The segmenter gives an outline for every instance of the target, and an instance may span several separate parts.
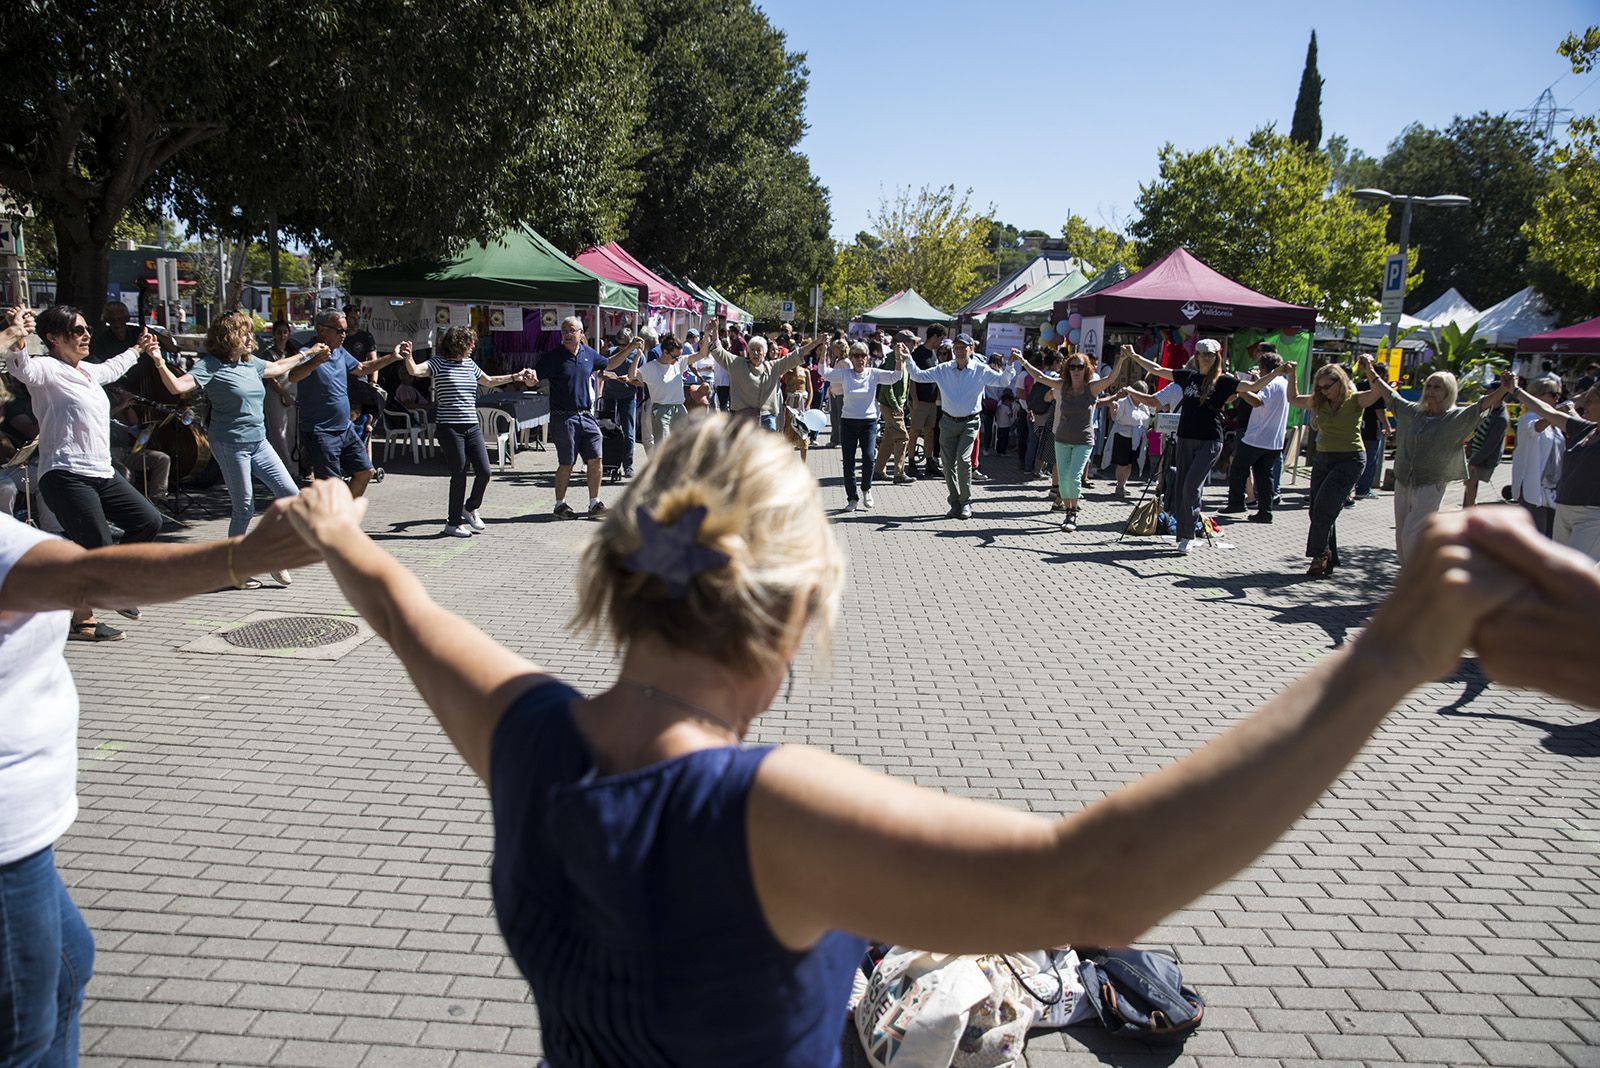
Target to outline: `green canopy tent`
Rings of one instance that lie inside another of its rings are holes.
[[[739,322],[746,331],[754,327],[754,318],[752,314],[742,309],[717,291],[714,287],[708,286],[700,287],[713,299],[716,304],[725,306],[725,318],[730,322]]]
[[[640,311],[638,289],[598,277],[561,252],[528,225],[509,228],[492,242],[470,244],[454,257],[428,258],[351,272],[350,292],[364,297],[425,299],[463,304],[573,305],[633,313]]]
[[[1009,302],[990,309],[987,313],[987,321],[991,323],[1003,322],[1020,323],[1030,326],[1038,326],[1050,320],[1055,302],[1075,296],[1089,284],[1090,280],[1081,270],[1075,269],[1048,286],[1024,293]]]
[[[953,321],[953,316],[933,307],[913,289],[906,289],[895,294],[879,305],[857,317],[859,321],[884,326],[924,327],[935,324],[947,324]]]

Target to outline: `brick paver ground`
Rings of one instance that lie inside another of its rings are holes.
[[[349,611],[323,568],[311,568],[287,590],[231,591],[149,609],[122,644],[69,648],[83,703],[80,819],[61,844],[60,864],[95,932],[99,954],[84,1021],[85,1064],[105,1068],[171,1061],[298,1066],[528,1065],[541,1049],[535,1009],[495,930],[485,880],[491,844],[486,803],[381,642],[370,640],[337,663],[179,652],[203,633],[259,610]],[[1079,534],[1063,536],[1044,507],[1043,486],[1002,479],[977,488],[973,522],[944,520],[942,484],[879,487],[877,510],[837,518],[851,580],[832,674],[803,666],[793,691],[756,726],[755,741],[815,744],[933,787],[1052,814],[1069,811],[1198,744],[1234,722],[1363,623],[1393,576],[1388,497],[1347,512],[1340,526],[1345,566],[1332,582],[1300,579],[1305,519],[1297,487],[1275,526],[1229,525],[1233,551],[1201,547],[1184,559],[1153,541],[1115,542],[1127,506],[1092,492]],[[1600,726],[1591,714],[1533,693],[1509,691],[1466,671],[1414,693],[1327,798],[1257,865],[1150,934],[1146,944],[1171,947],[1211,1004],[1205,1028],[1179,1053],[1155,1053],[1081,1032],[1032,1040],[1029,1065],[1287,1064],[1600,1065]],[[532,453],[494,483],[484,510],[490,532],[468,542],[439,538],[445,483],[430,463],[374,486],[368,529],[422,577],[436,598],[585,689],[609,681],[611,656],[562,636],[574,596],[574,560],[594,526],[550,519],[552,455]],[[828,505],[842,505],[837,450],[813,452]],[[180,538],[219,537],[221,519],[193,524]]]

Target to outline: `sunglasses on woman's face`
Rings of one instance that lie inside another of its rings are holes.
[[[75,337],[87,337],[91,335],[91,330],[85,325],[80,323],[73,326],[70,330],[70,334]]]

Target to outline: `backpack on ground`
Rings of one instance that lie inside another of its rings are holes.
[[[1175,959],[1163,953],[1134,949],[1114,949],[1080,953],[1079,973],[1086,998],[1109,1033],[1159,1044],[1181,1042],[1201,1025],[1206,1004],[1195,989],[1185,984]]]

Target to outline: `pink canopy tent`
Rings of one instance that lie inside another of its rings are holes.
[[[1579,356],[1600,357],[1600,317],[1566,327],[1522,338],[1516,345],[1516,353],[1549,354],[1557,356]]]
[[[1248,328],[1314,330],[1317,310],[1270,298],[1222,275],[1179,246],[1163,258],[1122,281],[1083,297],[1057,302],[1053,316],[1060,320],[1075,312],[1084,316],[1105,316],[1108,323],[1148,325],[1195,325],[1225,332]]]
[[[606,245],[591,247],[575,257],[581,266],[598,275],[638,289],[647,315],[653,319],[665,319],[668,329],[680,334],[692,324],[691,319],[703,315],[703,305],[700,300],[653,272],[614,241]]]

